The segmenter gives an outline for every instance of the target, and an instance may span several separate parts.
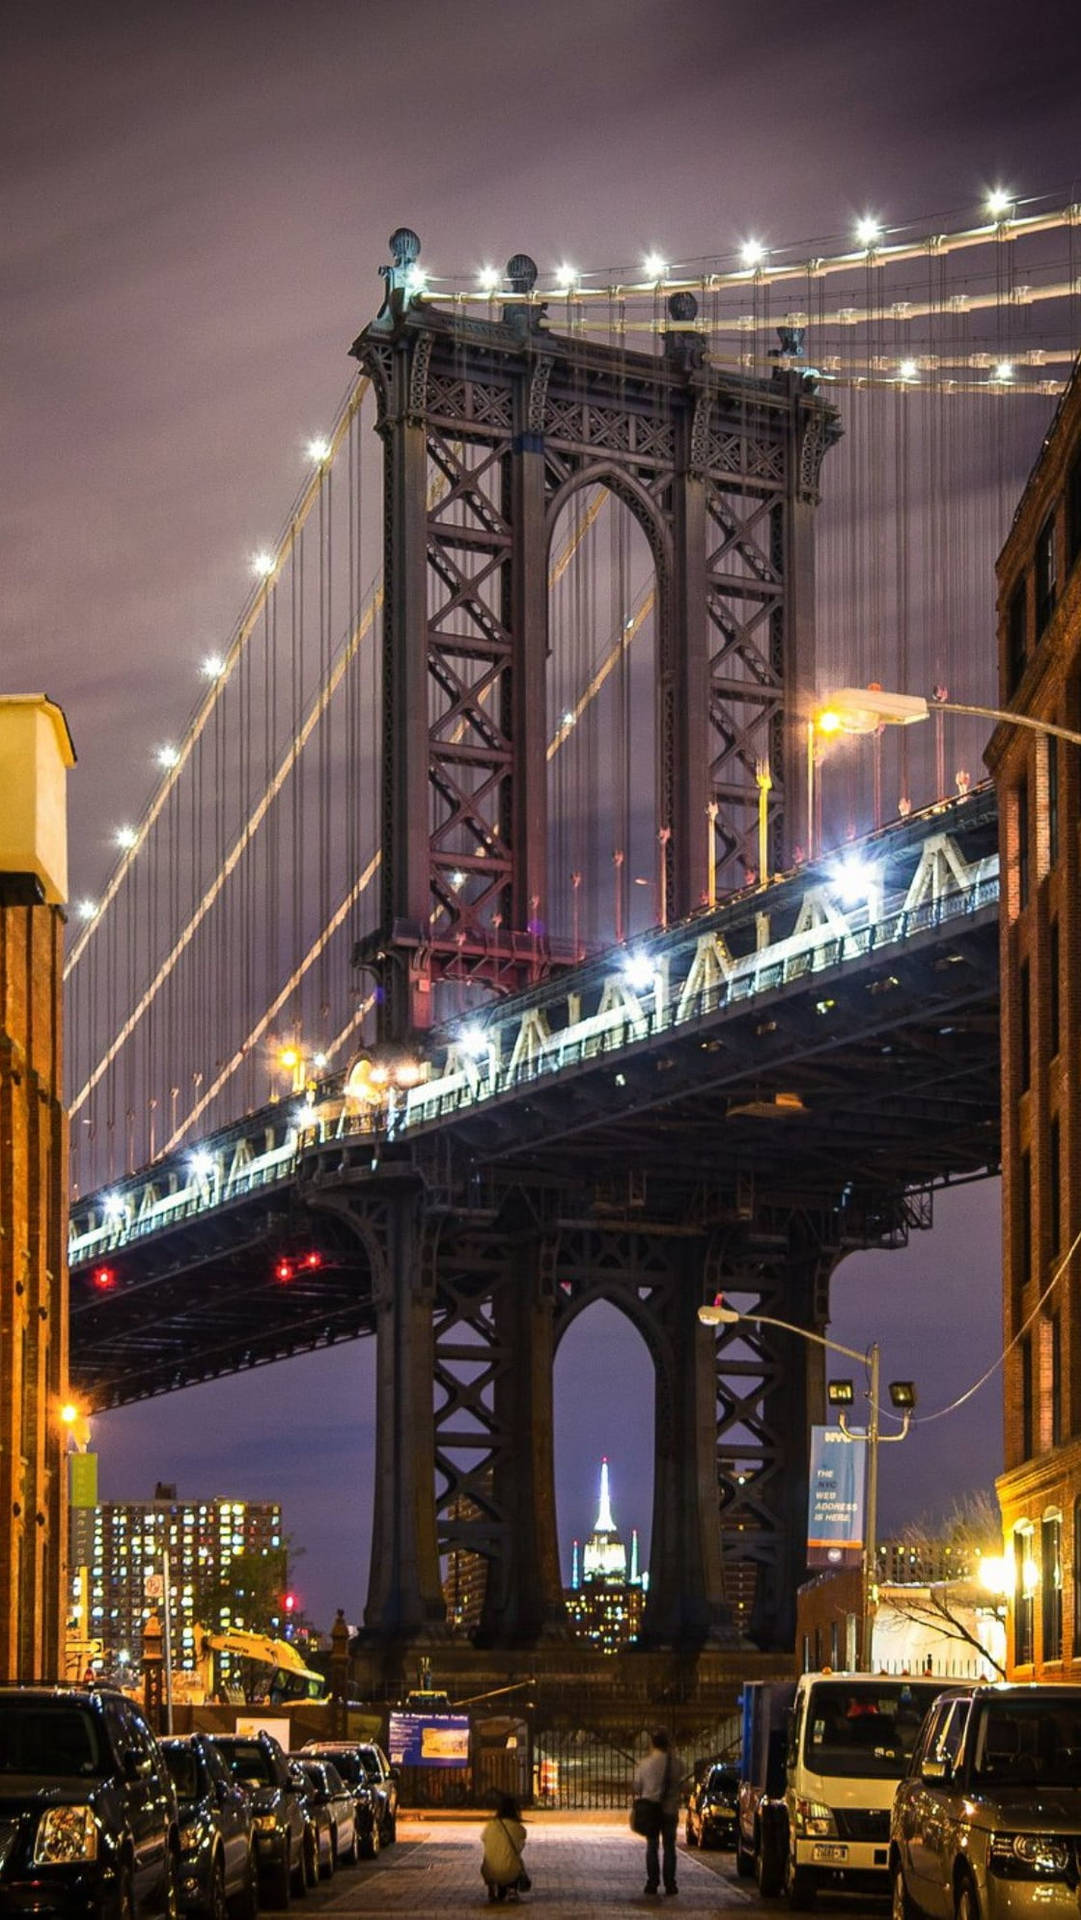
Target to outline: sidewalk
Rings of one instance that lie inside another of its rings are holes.
[[[516,1904],[490,1905],[479,1873],[481,1816],[399,1815],[398,1842],[360,1872],[338,1874],[318,1908],[339,1915],[390,1914],[401,1920],[426,1920],[431,1914],[478,1913],[525,1916],[533,1908],[550,1920],[621,1920],[622,1915],[716,1915],[728,1908],[735,1920],[751,1905],[751,1895],[732,1883],[730,1855],[678,1848],[679,1894],[674,1900],[644,1896],[644,1843],[630,1833],[626,1815],[527,1815],[528,1840],[524,1856],[534,1889]]]

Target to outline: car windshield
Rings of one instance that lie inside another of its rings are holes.
[[[0,1702],[0,1771],[9,1774],[58,1777],[94,1777],[111,1771],[96,1716],[78,1707],[46,1708],[32,1702]]]
[[[940,1682],[869,1680],[812,1685],[806,1709],[804,1759],[814,1773],[833,1776],[899,1779],[904,1772],[926,1711],[943,1688]]]
[[[738,1787],[738,1776],[730,1767],[714,1767],[708,1777],[705,1790],[708,1796],[734,1796]]]
[[[359,1752],[360,1764],[367,1778],[378,1780],[381,1776],[381,1771],[377,1755],[373,1750],[361,1748]]]
[[[1057,1698],[1044,1696],[1014,1700],[998,1699],[985,1703],[978,1718],[973,1753],[973,1784],[1049,1785],[1081,1787],[1081,1699],[1062,1696]]]
[[[277,1778],[265,1748],[257,1742],[236,1741],[229,1746],[222,1746],[222,1754],[236,1780],[251,1782],[261,1785],[277,1785]]]
[[[183,1800],[193,1800],[199,1797],[201,1790],[200,1786],[198,1761],[195,1751],[189,1746],[165,1744],[163,1750],[167,1767],[179,1797]]]

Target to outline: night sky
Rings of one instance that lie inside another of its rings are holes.
[[[304,441],[326,427],[350,377],[347,344],[377,309],[387,233],[402,222],[419,230],[430,269],[463,274],[525,248],[542,264],[631,265],[653,247],[674,261],[715,254],[754,234],[777,243],[847,233],[859,212],[934,225],[976,207],[988,186],[1078,199],[1076,35],[1066,6],[722,4],[722,0],[388,1],[57,6],[44,2],[10,11],[0,67],[0,308],[5,396],[0,519],[0,689],[46,692],[65,707],[80,759],[72,781],[72,895],[96,895],[114,861],[113,828],[140,813],[154,778],[153,747],[179,733],[199,692],[198,662],[225,640],[249,586],[247,555],[274,534],[302,476]],[[357,1620],[364,1598],[371,1450],[372,1348],[360,1343],[104,1418],[96,1425],[105,1498],[149,1498],[156,1479],[176,1480],[183,1495],[279,1496],[302,1559],[294,1582],[314,1620],[327,1626],[338,1604]],[[913,1375],[929,1412],[971,1384],[1000,1348],[998,1186],[990,1183],[940,1200],[938,1229],[901,1254],[852,1258],[834,1280],[834,1336],[848,1343],[881,1340],[884,1377]],[[589,1531],[601,1453],[610,1455],[617,1522],[649,1528],[649,1387],[644,1348],[613,1311],[597,1307],[570,1335],[556,1375],[561,1538]],[[994,1476],[1001,1463],[998,1377],[966,1407],[883,1456],[883,1521],[888,1526]]]

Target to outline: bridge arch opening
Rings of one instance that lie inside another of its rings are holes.
[[[605,1554],[598,1522],[610,1517],[615,1526],[610,1548],[614,1568],[622,1545],[627,1575],[648,1576],[653,1507],[655,1386],[653,1362],[642,1334],[625,1311],[605,1299],[596,1299],[566,1320],[559,1334],[554,1373],[553,1409],[557,1530],[564,1590],[571,1590],[577,1573],[580,1612],[591,1621],[627,1603],[615,1575],[602,1601],[603,1583],[587,1579],[587,1554],[592,1569]],[[602,1462],[607,1462],[607,1488],[610,1516],[603,1513]]]
[[[580,478],[555,505],[549,551],[549,647],[547,684],[548,826],[548,925],[557,944],[577,955],[657,924],[664,915],[658,812],[657,576],[645,502],[632,506],[613,489],[612,477],[600,468]]]

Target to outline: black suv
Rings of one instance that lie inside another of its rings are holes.
[[[399,1792],[397,1770],[391,1766],[381,1747],[374,1742],[330,1742],[315,1740],[305,1743],[300,1757],[321,1759],[334,1765],[356,1794],[361,1851],[368,1857],[395,1840]]]
[[[0,1915],[25,1914],[131,1920],[136,1913],[176,1920],[179,1861],[178,1804],[162,1754],[141,1712],[125,1695],[103,1688],[0,1686]]]
[[[291,1775],[283,1749],[274,1737],[262,1731],[254,1736],[215,1736],[215,1743],[235,1780],[247,1787],[251,1795],[257,1862],[261,1890],[270,1906],[279,1909],[289,1906],[291,1892],[301,1896],[317,1879],[317,1864],[305,1806]]]

